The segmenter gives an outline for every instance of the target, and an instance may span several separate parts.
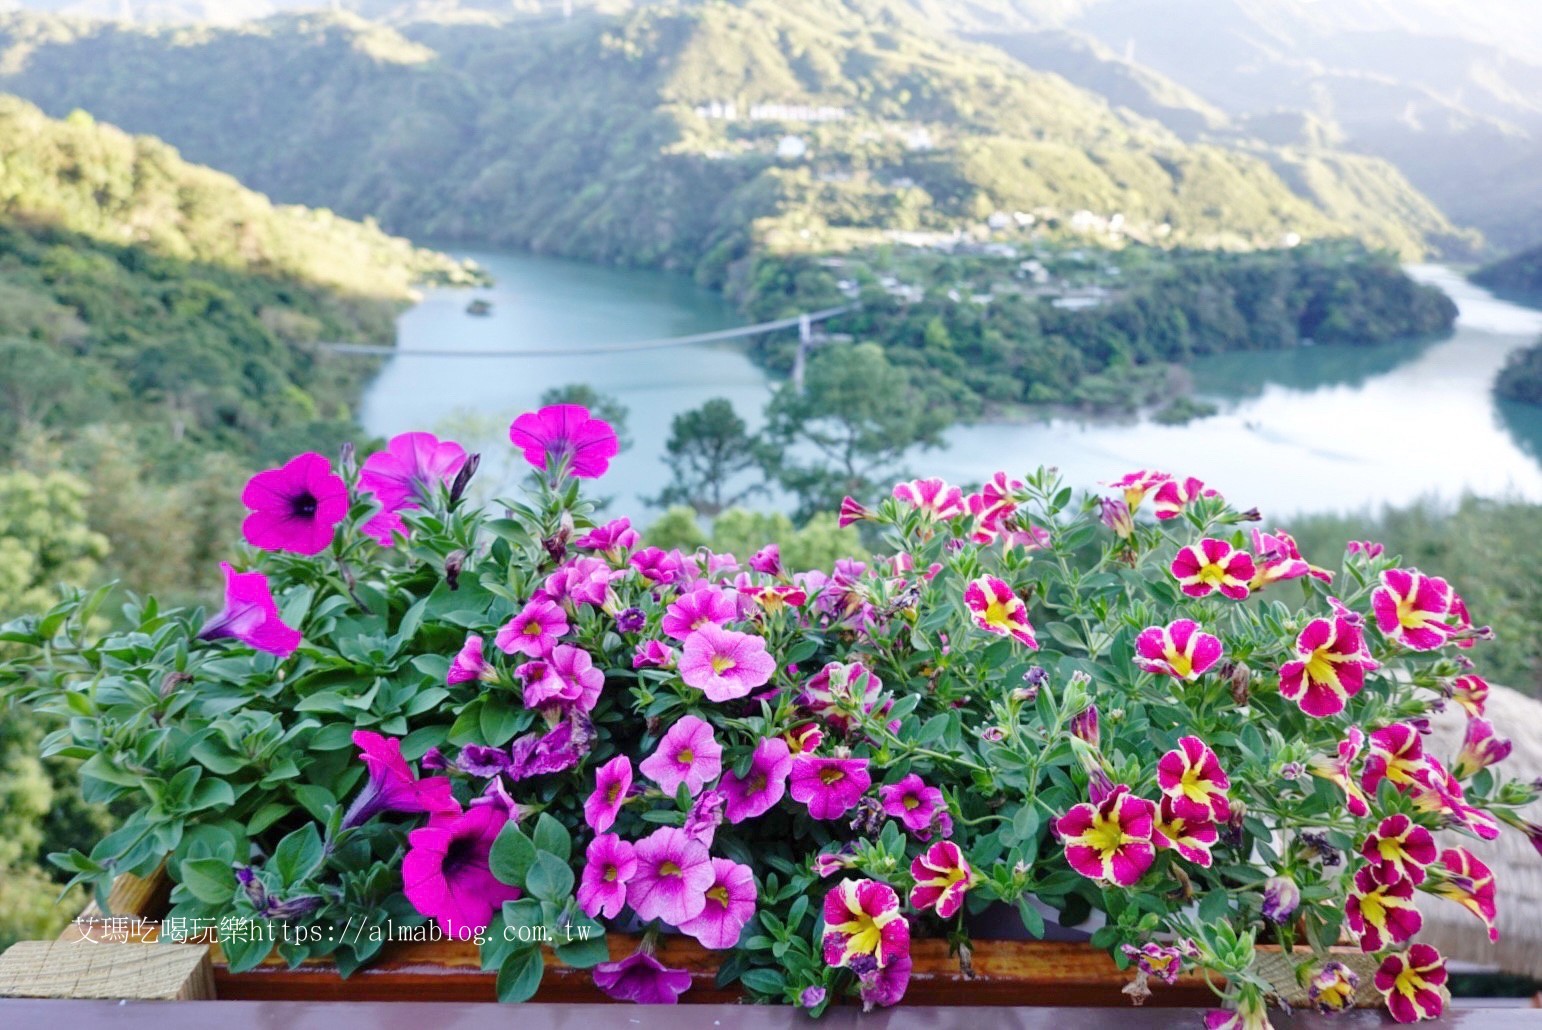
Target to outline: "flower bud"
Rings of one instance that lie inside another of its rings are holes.
[[[480,453],[471,453],[465,459],[452,483],[449,496],[449,503],[452,508],[459,503],[477,470],[480,463]]]
[[[1100,498],[1100,518],[1104,525],[1113,530],[1120,539],[1127,540],[1133,534],[1134,526],[1132,514],[1127,503],[1122,499]]]
[[[341,446],[339,456],[339,464],[340,470],[345,479],[352,479],[357,469],[355,445],[350,441],[345,441]]]
[[[444,580],[452,592],[458,589],[458,579],[463,569],[465,560],[467,556],[464,550],[457,549],[446,556],[444,564]]]
[[[825,988],[818,986],[810,986],[803,989],[799,996],[799,1005],[806,1009],[813,1009],[824,1003],[827,993]]]
[[[1072,718],[1069,729],[1072,735],[1095,749],[1099,747],[1100,739],[1099,714],[1097,705],[1089,705]]]
[[[1288,922],[1298,907],[1301,899],[1299,888],[1290,878],[1277,876],[1268,879],[1264,885],[1261,912],[1265,920],[1279,925]]]
[[[1465,779],[1490,766],[1502,761],[1510,755],[1513,746],[1510,740],[1497,735],[1491,722],[1482,716],[1468,719],[1463,746],[1454,763],[1453,772],[1458,779]]]

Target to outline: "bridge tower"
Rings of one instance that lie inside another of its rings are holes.
[[[800,394],[804,391],[805,373],[808,354],[812,344],[812,324],[809,314],[805,312],[799,315],[799,339],[792,374],[792,380],[796,391]]]

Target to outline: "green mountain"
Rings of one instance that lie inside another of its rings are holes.
[[[1407,255],[1461,242],[1451,225],[1389,166],[1322,147],[1186,137],[1140,103],[1113,102],[1057,72],[1030,67],[997,48],[949,37],[906,4],[884,0],[706,0],[653,4],[611,15],[581,8],[570,20],[549,14],[481,24],[413,22],[392,28],[347,15],[286,16],[230,28],[146,28],[19,15],[0,21],[0,84],[61,115],[77,107],[133,130],[152,133],[274,197],[378,218],[392,230],[419,237],[477,240],[622,263],[691,268],[720,283],[728,265],[762,246],[803,251],[874,242],[893,230],[945,234],[974,227],[995,212],[1031,214],[1041,224],[1069,223],[1079,212],[1136,240],[1232,249],[1350,233]],[[1147,78],[1126,89],[1153,95],[1159,85]],[[1182,91],[1168,94],[1168,107],[1194,104]]]
[[[1480,285],[1497,292],[1521,298],[1533,303],[1542,302],[1542,247],[1537,247],[1513,255],[1480,268],[1471,274],[1471,279]]]

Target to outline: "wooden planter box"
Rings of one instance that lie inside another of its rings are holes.
[[[1109,955],[1086,944],[1038,941],[976,941],[968,975],[943,940],[918,939],[912,942],[913,973],[904,1003],[916,1005],[1005,1006],[1128,1006],[1130,1000],[1120,992],[1132,979],[1131,971],[1118,969]],[[482,971],[474,943],[443,942],[387,944],[375,962],[344,980],[330,960],[312,960],[293,970],[275,955],[254,970],[232,974],[217,944],[164,946],[208,949],[213,998],[233,1000],[384,1001],[495,1001],[495,973]],[[85,945],[95,955],[114,946],[157,942],[160,919],[168,907],[169,884],[162,875],[147,880],[123,875],[115,885],[110,900],[113,918],[105,920],[93,905],[61,935],[59,944]],[[687,937],[661,939],[656,955],[668,966],[689,970],[693,986],[680,999],[688,1003],[723,1003],[743,1000],[738,988],[721,989],[714,984],[718,958]],[[563,966],[548,950],[546,971],[534,1001],[572,1003],[611,1001],[593,985],[590,971]],[[1217,998],[1201,977],[1185,975],[1173,986],[1154,983],[1147,1005],[1167,1007],[1213,1007]],[[640,937],[612,933],[608,941],[613,960],[632,954]],[[1380,1003],[1367,972],[1362,973],[1361,1005]],[[1287,978],[1289,965],[1281,955],[1277,964]],[[1287,1000],[1304,1004],[1298,988]],[[201,987],[193,987],[193,996],[210,996]],[[1283,994],[1290,984],[1277,984]]]

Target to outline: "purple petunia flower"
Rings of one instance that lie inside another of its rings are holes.
[[[708,789],[701,792],[696,798],[687,814],[683,829],[689,836],[710,848],[714,841],[717,828],[722,823],[725,800],[725,795],[721,790]]]
[[[768,737],[759,741],[754,749],[750,768],[742,778],[731,771],[723,772],[718,788],[726,795],[725,815],[728,821],[735,824],[763,814],[774,806],[785,795],[786,781],[793,765],[789,745],[780,737]]]
[[[717,743],[711,725],[694,716],[684,716],[671,726],[652,755],[640,763],[639,770],[660,785],[666,794],[674,795],[681,784],[685,784],[691,796],[698,794],[707,782],[717,777],[721,771],[721,746]]]
[[[687,685],[703,691],[711,701],[722,702],[742,697],[769,681],[776,668],[776,660],[767,652],[764,640],[756,635],[727,630],[715,625],[707,624],[693,632],[685,641],[680,661],[680,675]]]
[[[514,670],[524,683],[523,700],[528,709],[550,704],[587,713],[593,709],[599,698],[604,685],[604,672],[593,667],[592,658],[582,648],[561,644],[554,647],[549,657],[543,660],[524,663]]]
[[[368,772],[367,781],[344,816],[342,828],[358,827],[380,812],[459,814],[460,809],[452,794],[450,780],[443,777],[418,778],[401,754],[400,740],[364,730],[355,730],[352,736],[354,744],[361,749],[360,756]]]
[[[624,755],[619,755],[596,770],[596,787],[584,804],[585,821],[597,832],[602,833],[610,829],[631,791],[633,779],[633,771],[629,758]]]
[[[544,734],[530,733],[516,739],[510,746],[510,764],[506,772],[511,781],[517,782],[528,777],[565,771],[576,765],[589,750],[593,740],[593,727],[585,715],[570,712],[566,719]]]
[[[854,807],[871,784],[867,759],[819,757],[801,753],[793,759],[790,777],[790,793],[793,800],[806,804],[812,817],[818,819],[836,819]]]
[[[594,967],[593,978],[596,986],[613,999],[646,1004],[676,1004],[679,996],[691,987],[691,975],[687,970],[667,968],[649,953],[640,950],[629,957],[618,962],[602,963]]]
[[[307,555],[319,554],[332,543],[336,525],[346,517],[348,509],[347,489],[343,479],[333,473],[328,458],[313,452],[307,452],[297,456],[280,468],[262,471],[250,478],[242,493],[241,501],[251,512],[243,522],[243,536],[250,545],[266,550],[285,551]]]
[[[680,828],[662,827],[635,844],[637,867],[628,884],[628,901],[641,920],[660,919],[677,927],[701,914],[706,906],[706,892],[715,882],[715,873],[707,847],[692,839]]]
[[[520,898],[521,890],[498,880],[490,870],[490,851],[500,831],[510,821],[511,813],[501,804],[483,804],[470,807],[464,814],[434,816],[427,827],[412,831],[408,836],[409,847],[402,864],[402,883],[407,899],[420,914],[436,919],[444,935],[460,940],[484,930],[504,902]]]
[[[580,906],[591,919],[600,917],[613,918],[619,915],[626,903],[628,880],[636,873],[637,863],[634,846],[614,834],[603,833],[596,836],[585,850],[586,864],[582,872],[576,897]]]
[[[229,563],[222,562],[220,566],[226,578],[226,591],[224,607],[208,619],[198,633],[198,638],[206,640],[233,638],[255,649],[286,658],[298,647],[302,639],[299,631],[283,623],[270,591],[266,577],[260,572],[237,573]]]
[[[700,914],[678,925],[679,930],[694,937],[705,947],[711,949],[729,949],[737,945],[745,925],[754,917],[756,909],[756,887],[750,867],[722,858],[715,858],[710,861],[714,879],[706,891],[706,904]]]

